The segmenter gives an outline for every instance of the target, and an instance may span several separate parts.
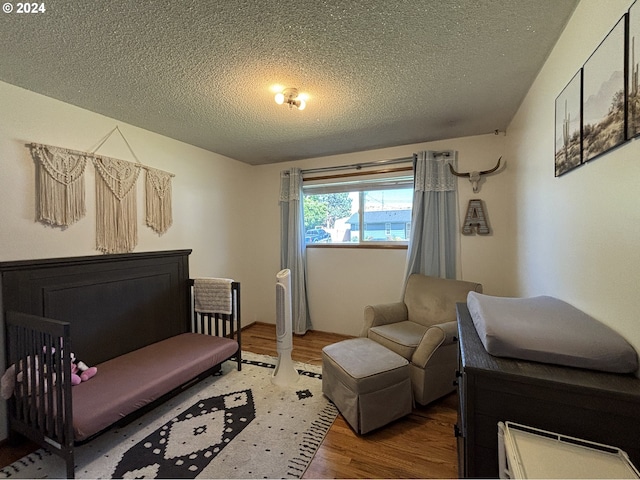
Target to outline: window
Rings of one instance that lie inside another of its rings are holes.
[[[305,180],[304,190],[304,208],[305,238],[306,244],[407,244],[411,226],[411,212],[413,197],[413,175],[399,176],[397,172],[395,176],[365,175],[365,179],[354,180],[348,176],[323,181]]]

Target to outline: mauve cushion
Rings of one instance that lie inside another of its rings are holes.
[[[97,365],[97,375],[87,381],[72,387],[74,436],[76,441],[81,441],[108,427],[128,414],[149,403],[232,356],[238,350],[238,343],[232,339],[193,333],[185,333],[147,346]]]

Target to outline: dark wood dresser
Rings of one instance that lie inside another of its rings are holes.
[[[460,477],[498,477],[498,448],[497,425],[499,421],[509,421],[617,447],[627,452],[636,467],[640,466],[640,380],[632,375],[623,375],[496,357],[487,353],[477,333],[466,304],[458,303],[457,308],[459,338],[458,419],[456,429]]]

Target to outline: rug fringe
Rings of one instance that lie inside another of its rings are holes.
[[[313,421],[310,427],[303,435],[303,441],[299,446],[299,456],[290,459],[288,475],[295,478],[301,478],[305,473],[336,418],[339,412],[337,408],[333,403],[329,402],[319,414],[319,418]],[[309,443],[316,448],[308,448]],[[311,451],[311,455],[306,454]],[[303,469],[298,467],[303,465]]]

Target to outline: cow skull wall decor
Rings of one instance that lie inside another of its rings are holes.
[[[473,188],[473,193],[478,193],[480,188],[479,183],[483,175],[487,175],[497,171],[500,166],[501,158],[500,157],[495,167],[491,169],[483,171],[475,171],[462,173],[456,172],[452,165],[450,163],[449,166],[450,170],[453,175],[460,177],[467,177],[471,183]]]

